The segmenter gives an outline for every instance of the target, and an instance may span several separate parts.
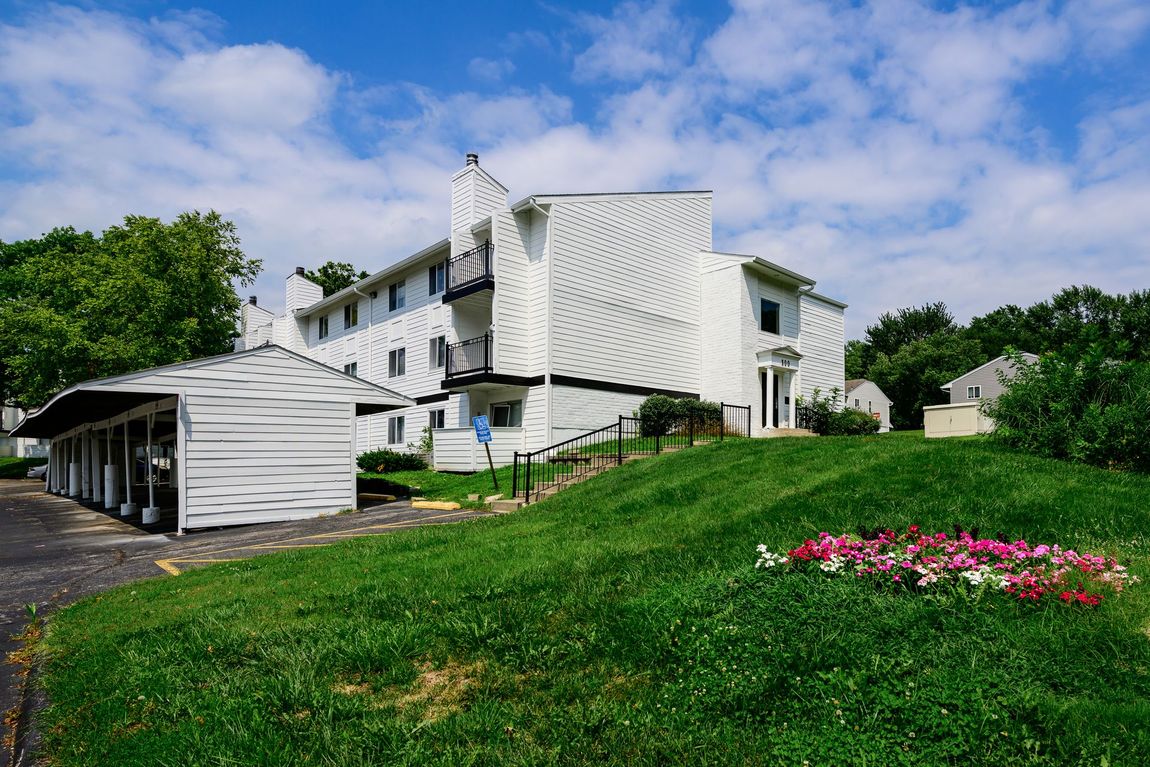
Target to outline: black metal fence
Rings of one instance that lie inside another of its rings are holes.
[[[728,437],[750,437],[750,407],[721,404],[718,413],[690,414],[664,433],[649,433],[640,418],[619,415],[617,423],[536,451],[514,454],[512,497],[535,502],[561,489],[623,462],[628,456],[657,454],[670,450],[684,449],[704,442],[721,441]]]
[[[447,263],[447,271],[446,288],[448,292],[461,289],[479,281],[493,279],[492,265],[493,261],[493,247],[490,241],[486,242],[466,252],[449,259]]]
[[[488,333],[480,337],[470,339],[446,346],[446,378],[450,378],[478,372],[490,372],[492,356],[492,335]]]

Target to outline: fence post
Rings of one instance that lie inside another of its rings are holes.
[[[656,455],[657,454],[661,453],[661,435],[656,433],[655,438]]]
[[[621,465],[623,461],[623,418],[621,414],[618,415],[617,430],[617,466]]]
[[[689,416],[688,433],[689,440],[688,441],[688,447],[694,447],[694,436],[695,432],[694,425],[694,414],[690,412]]]
[[[725,403],[720,402],[720,442],[724,441],[725,429]]]
[[[518,496],[518,485],[519,463],[520,451],[514,451],[513,469],[512,492],[512,499]]]

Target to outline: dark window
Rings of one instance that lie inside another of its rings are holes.
[[[389,311],[394,311],[404,308],[406,304],[406,300],[405,281],[400,281],[389,286]]]
[[[779,316],[780,306],[778,303],[765,299],[761,299],[761,330],[770,333],[779,334]]]
[[[388,418],[388,444],[402,444],[404,440],[405,416],[398,416]]]
[[[400,348],[389,351],[388,377],[392,378],[405,375],[405,348]]]
[[[445,263],[441,262],[428,268],[428,295],[434,295],[444,291],[445,285]]]
[[[491,421],[491,425],[497,427],[518,427],[522,425],[522,401],[513,401],[515,402],[501,403],[492,406]]]
[[[429,411],[429,428],[433,429],[440,429],[444,428],[445,418],[445,409],[437,409]]]
[[[344,365],[344,372],[349,375],[353,376],[357,376],[357,362],[353,362]]]
[[[429,340],[429,365],[430,369],[439,369],[445,367],[446,357],[446,340],[445,336],[440,336]]]
[[[980,384],[975,386],[967,386],[967,399],[977,399],[981,397],[981,388]]]
[[[328,336],[329,333],[328,316],[321,316],[318,321],[318,338],[322,340]]]
[[[344,306],[344,329],[353,327],[358,324],[358,301]]]

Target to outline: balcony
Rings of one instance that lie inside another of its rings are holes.
[[[488,333],[480,337],[467,340],[452,344],[447,344],[446,351],[446,366],[445,377],[449,380],[458,377],[493,372],[492,336]]]
[[[447,261],[446,280],[446,288],[442,301],[446,303],[481,291],[494,289],[493,263],[494,259],[494,248],[489,240],[466,252],[451,258]]]

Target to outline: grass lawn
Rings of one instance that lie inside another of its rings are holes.
[[[47,458],[30,458],[8,457],[0,457],[0,478],[4,479],[19,478],[25,478],[27,473],[28,469],[48,463]]]
[[[418,494],[431,500],[454,501],[461,503],[464,507],[479,508],[483,506],[483,501],[468,501],[468,494],[477,494],[484,497],[502,493],[505,497],[511,498],[512,466],[497,468],[496,473],[500,489],[495,491],[490,470],[486,470],[472,474],[455,474],[430,470],[403,471],[383,473],[359,473],[359,478],[380,479],[394,484],[421,488]]]
[[[204,764],[550,764],[928,765],[945,764],[1141,765],[1150,751],[1150,584],[1140,584],[1094,608],[1055,601],[1023,604],[997,593],[975,599],[957,589],[920,593],[816,574],[754,571],[756,543],[781,552],[818,533],[919,524],[927,531],[949,531],[954,524],[1129,559],[1136,574],[1150,577],[1150,477],[1116,474],[1006,452],[984,441],[887,437],[733,441],[628,464],[515,514],[223,564],[122,588],[63,610],[53,618],[42,646],[51,703],[41,720],[48,756],[57,765]]]

